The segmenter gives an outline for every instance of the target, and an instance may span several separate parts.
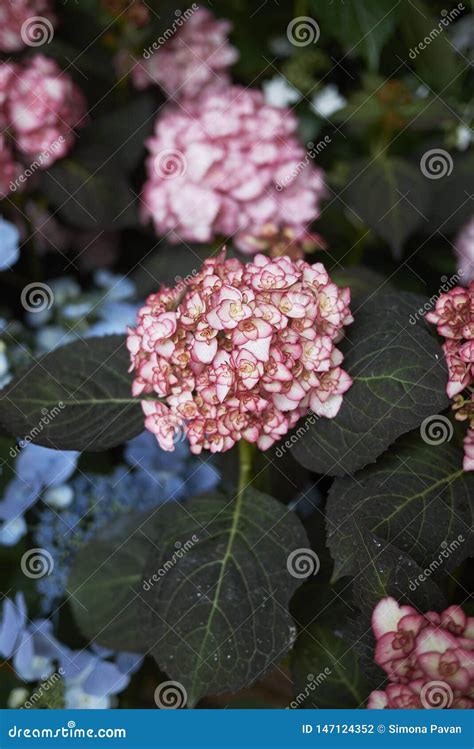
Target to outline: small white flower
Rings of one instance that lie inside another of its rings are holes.
[[[70,506],[74,498],[74,493],[72,488],[66,484],[57,486],[46,489],[43,495],[43,501],[50,506],[56,509],[64,509]]]
[[[263,82],[263,89],[266,103],[271,106],[282,108],[297,102],[301,99],[301,93],[284,79],[280,76],[275,76],[270,80]]]
[[[469,147],[470,143],[474,140],[474,134],[472,129],[464,125],[459,125],[456,130],[455,136],[456,140],[455,145],[457,149],[461,151],[465,151]]]
[[[340,93],[338,89],[335,85],[331,84],[324,87],[322,90],[315,94],[312,100],[311,105],[312,110],[321,117],[328,117],[335,112],[346,106],[346,100]]]
[[[0,545],[7,546],[13,546],[27,533],[27,526],[23,516],[19,516],[3,523],[0,527]]]
[[[7,700],[7,704],[8,708],[12,709],[16,709],[22,706],[29,697],[29,693],[27,689],[23,688],[14,688],[10,693]]]

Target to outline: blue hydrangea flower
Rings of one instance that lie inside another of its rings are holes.
[[[6,270],[16,263],[18,261],[20,253],[20,235],[16,226],[12,223],[0,217],[0,271]]]
[[[75,451],[59,451],[29,443],[21,451],[15,462],[15,476],[8,484],[0,503],[0,521],[5,521],[0,527],[0,543],[6,543],[3,539],[7,539],[7,545],[12,545],[12,534],[15,528],[11,521],[18,521],[28,509],[32,507],[39,497],[42,491],[50,487],[58,486],[68,480],[76,470],[79,453]],[[20,526],[16,526],[17,532]]]
[[[0,654],[6,659],[12,659],[12,665],[18,677],[28,683],[46,679],[57,669],[64,681],[65,691],[65,707],[70,708],[111,708],[111,698],[125,689],[129,682],[132,674],[138,670],[143,660],[143,656],[133,653],[123,652],[116,653],[93,644],[87,649],[73,650],[57,640],[52,631],[52,621],[45,619],[29,621],[23,594],[18,592],[14,602],[8,598],[4,599],[0,628]]]
[[[134,511],[138,512],[150,510],[167,501],[180,501],[214,489],[219,481],[219,474],[210,463],[192,456],[186,444],[178,445],[174,454],[162,451],[153,435],[146,431],[126,444],[125,459],[128,465],[121,465],[106,475],[88,473],[76,475],[67,485],[72,489],[73,498],[66,508],[57,512],[45,506],[41,510],[34,533],[35,545],[47,550],[54,558],[54,569],[51,574],[38,580],[37,586],[42,596],[41,607],[45,613],[53,610],[64,595],[71,566],[77,552],[99,529],[106,526],[119,516]]]

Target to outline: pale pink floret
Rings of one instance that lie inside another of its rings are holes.
[[[187,101],[181,108],[170,106],[157,118],[154,136],[146,142],[150,153],[147,162],[148,179],[143,190],[143,218],[153,220],[157,233],[166,235],[173,242],[187,241],[208,242],[220,237],[232,236],[239,249],[248,254],[256,254],[259,246],[255,240],[266,226],[290,229],[296,242],[306,236],[309,224],[319,216],[319,203],[325,191],[323,173],[310,162],[303,167],[305,152],[297,138],[297,120],[291,111],[267,105],[260,91],[236,86],[228,86],[221,90],[205,92],[197,101]],[[254,289],[277,288],[285,274],[285,258],[280,256],[281,266],[257,268]],[[278,176],[282,172],[295,175],[281,190],[277,190]]]
[[[351,386],[351,378],[341,369],[342,355],[334,346],[334,339],[341,336],[344,325],[353,321],[348,307],[349,296],[344,289],[338,290],[318,268],[319,284],[311,284],[305,281],[308,263],[282,258],[272,259],[259,255],[247,266],[235,259],[226,259],[224,251],[219,257],[205,261],[200,271],[189,279],[187,285],[151,294],[139,314],[136,328],[129,331],[127,343],[135,376],[132,393],[138,397],[155,394],[163,401],[144,400],[145,426],[155,434],[163,449],[172,450],[178,433],[187,435],[193,453],[208,449],[214,452],[229,450],[240,438],[255,443],[265,451],[286,433],[316,403],[321,416],[334,417],[339,410],[343,393]],[[329,287],[335,311],[328,329],[325,287]],[[304,316],[287,314],[296,306],[304,311]]]
[[[132,81],[137,88],[143,89],[153,84],[161,86],[169,97],[174,99],[193,98],[201,94],[204,90],[228,84],[229,78],[226,70],[238,60],[238,51],[228,43],[227,37],[231,30],[231,24],[225,20],[216,20],[210,11],[204,8],[198,8],[185,19],[175,19],[175,24],[179,25],[174,34],[152,53],[137,62],[132,70]]]
[[[436,612],[419,613],[410,606],[400,606],[394,598],[382,598],[374,609],[372,617],[372,626],[376,639],[375,662],[387,672],[390,682],[385,692],[378,690],[371,693],[367,707],[371,709],[400,708],[474,708],[474,618],[466,616],[459,606],[451,606],[440,614]]]
[[[8,53],[19,51],[28,46],[28,42],[37,42],[44,38],[46,40],[51,34],[55,18],[52,12],[50,0],[4,0],[0,4],[0,51]],[[44,19],[35,24],[33,20],[36,16]]]
[[[474,471],[474,442],[473,438],[474,420],[474,405],[472,399],[462,395],[463,391],[474,383],[474,283],[472,279],[467,288],[457,287],[440,296],[436,303],[435,310],[427,314],[428,321],[437,325],[438,333],[445,338],[443,349],[448,370],[448,382],[446,388],[448,396],[455,399],[456,417],[461,420],[469,420],[470,424],[464,443],[465,455],[463,465],[465,471]]]

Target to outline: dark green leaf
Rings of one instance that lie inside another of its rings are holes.
[[[322,2],[318,0],[313,0],[312,4],[315,17],[321,24],[321,35],[336,37],[347,55],[364,57],[370,69],[377,70],[380,54],[385,43],[394,31],[398,20],[400,3],[392,0],[346,0],[346,2]]]
[[[429,5],[420,0],[403,0],[403,9],[401,13],[401,30],[406,46],[407,62],[414,66],[423,83],[442,93],[445,100],[449,88],[449,93],[458,86],[460,79],[459,74],[466,65],[462,58],[457,57],[453,44],[450,42],[444,26],[439,23],[444,18],[436,14],[430,15]]]
[[[374,233],[387,241],[396,257],[400,256],[405,240],[418,228],[429,224],[427,216],[429,207],[431,184],[423,175],[419,168],[402,159],[379,156],[375,159],[357,162],[351,171],[348,180],[348,187],[342,191],[342,199]]]
[[[123,336],[114,335],[74,342],[47,354],[11,382],[0,392],[0,420],[10,433],[22,439],[27,436],[34,443],[62,450],[78,450],[101,451],[122,443],[136,435],[143,429],[143,417],[139,402],[131,396],[132,376],[128,374],[129,360]]]
[[[114,163],[106,151],[96,147],[83,147],[79,146],[70,157],[60,161],[42,174],[42,184],[44,192],[63,218],[78,228],[96,230],[105,229],[116,230],[136,223],[135,198],[118,164]]]
[[[289,650],[296,632],[288,610],[289,599],[301,581],[290,574],[287,568],[287,557],[292,550],[308,547],[308,541],[299,520],[271,497],[249,488],[237,502],[214,498],[200,498],[184,508],[178,506],[168,521],[164,534],[155,542],[159,548],[151,557],[146,567],[141,618],[146,640],[161,669],[185,686],[190,706],[202,695],[237,690],[252,683],[260,677]]]
[[[313,419],[299,425],[296,431],[298,438],[292,449],[293,456],[309,470],[332,475],[351,473],[373,461],[398,437],[419,425],[424,418],[446,408],[449,402],[445,393],[447,377],[441,347],[431,335],[422,319],[418,322],[414,316],[423,302],[417,296],[385,291],[385,285],[354,311],[355,323],[347,329],[347,339],[339,346],[345,355],[344,367],[354,380],[352,387],[345,395],[339,414],[333,419]]]
[[[444,575],[472,552],[474,548],[471,531],[473,524],[473,512],[470,501],[474,490],[474,478],[462,470],[462,450],[450,444],[427,444],[417,431],[401,439],[372,466],[365,468],[352,478],[336,479],[331,488],[328,500],[327,513],[328,543],[335,562],[334,578],[356,573],[360,546],[359,534],[366,528],[381,542],[390,542],[401,559],[406,556],[410,558],[412,567],[417,563],[422,569],[434,563],[431,573]],[[400,580],[395,565],[387,568],[387,574]],[[415,578],[414,570],[408,572]],[[369,595],[365,590],[363,600]]]
[[[106,113],[95,119],[92,125],[83,132],[80,143],[81,153],[86,146],[99,148],[104,161],[115,164],[127,171],[136,167],[145,150],[144,141],[152,131],[156,108],[151,95],[143,95],[134,99],[126,106]]]
[[[75,619],[83,634],[90,640],[94,640],[106,647],[118,650],[141,652],[145,650],[142,636],[137,625],[137,590],[141,583],[146,560],[154,547],[149,538],[158,534],[162,516],[160,507],[150,518],[150,513],[129,514],[118,518],[110,525],[98,532],[78,553],[72,566],[67,589]]]
[[[351,644],[328,626],[313,624],[298,637],[291,659],[291,666],[295,684],[293,701],[290,707],[317,708],[361,708],[367,698],[369,690],[358,661],[358,656]]]

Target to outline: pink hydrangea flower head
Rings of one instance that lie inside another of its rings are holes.
[[[340,408],[344,394],[352,384],[351,378],[341,368],[343,356],[335,347],[346,325],[352,322],[349,292],[332,284],[322,265],[281,257],[273,259],[259,254],[246,265],[235,259],[226,259],[224,250],[218,257],[206,260],[200,270],[174,289],[165,288],[149,296],[139,313],[136,329],[130,329],[127,343],[134,373],[133,394],[142,399],[146,427],[155,434],[162,448],[172,451],[178,435],[186,435],[194,454],[206,449],[215,452],[226,451],[242,438],[266,450],[311,409],[321,416],[334,417]]]
[[[228,68],[238,60],[238,51],[228,43],[228,35],[231,30],[231,24],[225,20],[216,20],[210,11],[204,8],[191,8],[183,14],[178,15],[171,26],[172,34],[169,38],[160,40],[160,46],[145,51],[144,59],[138,61],[132,70],[132,81],[137,88],[142,89],[154,84],[160,85],[168,96],[175,100],[191,99],[201,95],[205,89],[224,87],[229,84]]]
[[[170,241],[209,242],[221,236],[234,236],[235,244],[245,253],[254,254],[261,249],[259,242],[264,227],[271,223],[276,230],[291,229],[293,242],[307,239],[307,227],[319,214],[319,202],[325,191],[322,171],[310,163],[301,168],[306,155],[296,136],[297,121],[289,110],[266,105],[260,91],[234,86],[220,91],[206,93],[195,103],[187,102],[186,109],[170,108],[156,122],[154,135],[147,143],[150,153],[147,161],[148,179],[143,190],[144,218],[152,218],[158,234],[167,234]],[[276,189],[284,174],[288,177],[282,190]]]
[[[41,168],[45,168],[68,152],[75,140],[74,128],[82,127],[86,121],[86,103],[82,93],[69,76],[61,70],[55,61],[42,55],[36,55],[16,70],[14,84],[10,83],[6,104],[9,127],[13,132],[17,150],[32,160],[39,159]]]
[[[16,52],[27,46],[38,46],[51,40],[55,21],[50,0],[5,0],[0,5],[0,51],[7,53]]]
[[[439,614],[435,612],[420,613],[410,606],[399,605],[395,599],[388,597],[382,599],[375,607],[372,616],[372,628],[376,638],[375,661],[388,675],[390,683],[385,691],[377,690],[370,694],[368,708],[396,708],[400,709],[415,708],[474,708],[474,618],[467,617],[460,606],[451,606]]]
[[[470,220],[462,227],[457,236],[454,243],[456,256],[458,261],[458,267],[462,274],[462,282],[467,283],[474,280],[474,215]]]
[[[445,338],[443,349],[448,370],[448,381],[446,389],[448,396],[455,401],[453,408],[456,412],[456,418],[460,420],[469,420],[470,428],[464,442],[465,454],[463,466],[466,471],[474,470],[474,452],[473,448],[474,418],[474,402],[472,397],[463,397],[462,392],[474,383],[474,280],[470,280],[468,288],[456,287],[441,295],[436,302],[435,309],[425,316],[428,321],[437,325],[438,333]]]

